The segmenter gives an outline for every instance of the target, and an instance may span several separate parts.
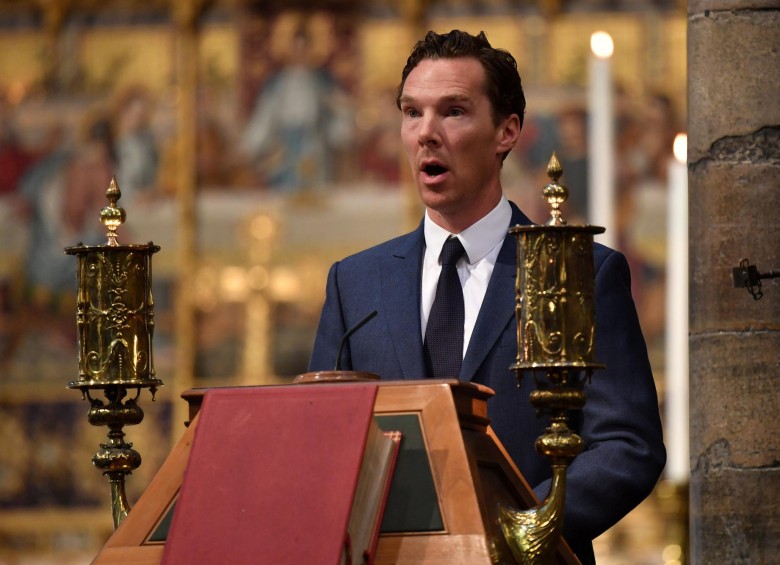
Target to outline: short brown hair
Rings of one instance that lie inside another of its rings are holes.
[[[429,30],[424,39],[418,41],[411,53],[403,70],[401,82],[398,88],[396,102],[400,110],[400,100],[406,80],[411,71],[424,59],[474,58],[479,61],[485,72],[485,91],[491,103],[494,121],[497,125],[500,120],[513,114],[517,114],[522,127],[526,103],[516,61],[510,53],[502,49],[492,48],[483,31],[475,36],[461,30],[453,30],[442,35]]]

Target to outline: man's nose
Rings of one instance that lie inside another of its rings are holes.
[[[439,124],[435,116],[428,115],[421,118],[420,127],[418,131],[418,141],[421,146],[432,145],[439,145],[441,141],[441,138],[439,130]]]

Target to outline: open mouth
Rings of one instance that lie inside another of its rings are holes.
[[[427,175],[431,177],[435,177],[445,173],[449,170],[445,167],[439,164],[432,163],[424,166],[423,170]]]

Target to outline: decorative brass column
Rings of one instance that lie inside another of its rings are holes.
[[[153,399],[157,388],[164,383],[155,376],[152,345],[154,323],[151,284],[151,255],[161,248],[151,243],[140,245],[118,244],[116,230],[125,220],[125,210],[116,205],[121,193],[114,177],[106,193],[110,204],[100,211],[101,222],[108,228],[106,245],[92,246],[80,244],[65,249],[66,253],[78,257],[77,323],[79,372],[78,379],[69,383],[68,388],[81,390],[83,398],[90,400],[89,421],[94,426],[109,426],[108,442],[102,444],[91,460],[110,479],[113,517],[115,529],[127,515],[129,508],[125,492],[125,477],[141,465],[141,456],[124,438],[123,426],[141,423],[144,414],[137,402],[142,388],[149,388]],[[102,390],[107,402],[90,395],[95,390]],[[131,398],[126,398],[134,388],[136,394]]]
[[[401,191],[403,197],[404,221],[405,231],[411,231],[416,228],[425,209],[420,199],[405,152],[401,149],[398,156]],[[428,8],[432,0],[401,0],[398,5],[405,28],[405,38],[408,38],[408,50],[418,41],[423,38],[429,29]],[[402,65],[406,63],[406,58],[402,58]]]
[[[539,507],[524,511],[520,511],[501,505],[499,509],[499,521],[505,538],[516,560],[523,564],[541,564],[552,563],[561,538],[566,484],[566,470],[573,458],[583,450],[583,440],[567,427],[568,410],[581,409],[586,402],[582,387],[594,370],[603,366],[593,361],[595,322],[593,235],[605,231],[599,226],[568,226],[561,216],[560,206],[568,197],[567,188],[557,182],[563,171],[554,152],[546,170],[551,181],[544,189],[544,195],[551,207],[551,217],[545,225],[515,226],[508,231],[517,237],[517,267],[516,300],[518,347],[517,361],[512,367],[519,382],[524,371],[533,371],[539,388],[531,393],[531,403],[539,412],[550,416],[550,425],[536,441],[536,450],[551,459],[552,485],[548,495]],[[545,373],[546,381],[536,377],[537,372]]]
[[[176,296],[174,304],[175,326],[175,364],[172,395],[178,399],[181,393],[194,385],[197,332],[196,307],[191,277],[196,272],[198,264],[197,239],[198,220],[197,207],[197,126],[198,49],[199,21],[207,0],[171,0],[170,11],[175,33],[175,61],[177,98],[176,111],[176,155],[177,253],[177,267]],[[186,403],[174,403],[172,421],[173,442],[177,440],[180,433],[177,424],[188,420]]]

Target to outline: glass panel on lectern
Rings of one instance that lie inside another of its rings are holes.
[[[442,515],[426,448],[420,419],[417,413],[408,414],[375,414],[379,427],[386,431],[397,430],[402,433],[402,439],[381,528],[382,534],[409,532],[431,532],[444,531]]]

